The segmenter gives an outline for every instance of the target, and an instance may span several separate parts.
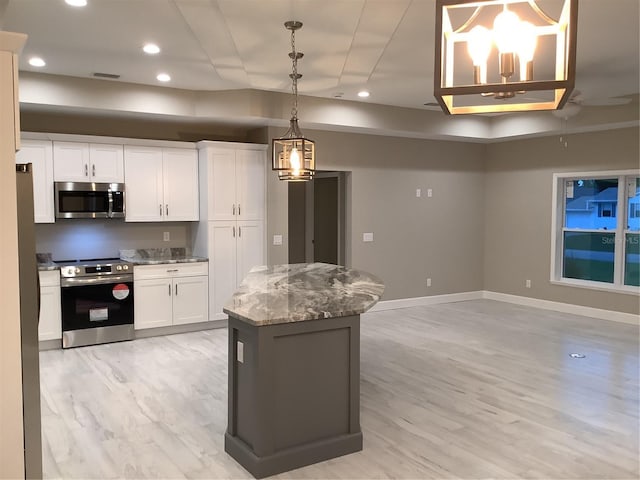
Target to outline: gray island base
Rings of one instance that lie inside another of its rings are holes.
[[[229,316],[229,372],[228,427],[225,436],[225,450],[257,479],[362,450],[362,435],[359,416],[360,342],[360,314],[372,307],[379,299],[384,289],[382,282],[371,274],[339,266],[318,263],[259,267],[251,271],[224,309]]]

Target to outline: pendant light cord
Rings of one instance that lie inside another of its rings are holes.
[[[291,29],[291,46],[292,50],[291,54],[292,60],[292,92],[294,97],[294,101],[291,113],[292,119],[297,119],[298,105],[298,94],[297,81],[299,77],[298,75],[297,68],[298,55],[296,51],[295,44],[295,29]]]

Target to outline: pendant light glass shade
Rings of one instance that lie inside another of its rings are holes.
[[[302,27],[302,23],[297,21],[287,21],[284,26],[291,31],[291,38],[292,52],[288,55],[292,60],[292,72],[289,76],[292,80],[292,90],[294,101],[292,109],[289,129],[283,136],[272,140],[272,170],[277,171],[280,180],[291,181],[307,181],[312,179],[315,173],[315,143],[303,135],[298,125],[297,111],[298,107],[297,96],[297,81],[302,75],[297,72],[297,60],[303,57],[303,53],[295,51],[295,31]]]
[[[295,181],[306,181],[313,178],[315,171],[315,145],[313,141],[304,137],[299,128],[297,118],[290,119],[290,127],[283,137],[273,139],[273,160],[272,169],[277,171],[280,180]]]

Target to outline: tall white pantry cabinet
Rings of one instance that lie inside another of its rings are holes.
[[[206,141],[198,142],[200,194],[200,220],[194,227],[194,255],[209,257],[209,320],[227,319],[222,310],[223,306],[252,267],[265,264],[266,239],[265,234],[267,145]]]

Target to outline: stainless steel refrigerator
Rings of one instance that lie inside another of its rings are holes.
[[[36,256],[32,173],[31,164],[16,164],[18,223],[18,248],[19,264],[20,306],[23,400],[25,479],[42,479],[42,455],[39,364],[38,326],[40,303],[40,292]]]

